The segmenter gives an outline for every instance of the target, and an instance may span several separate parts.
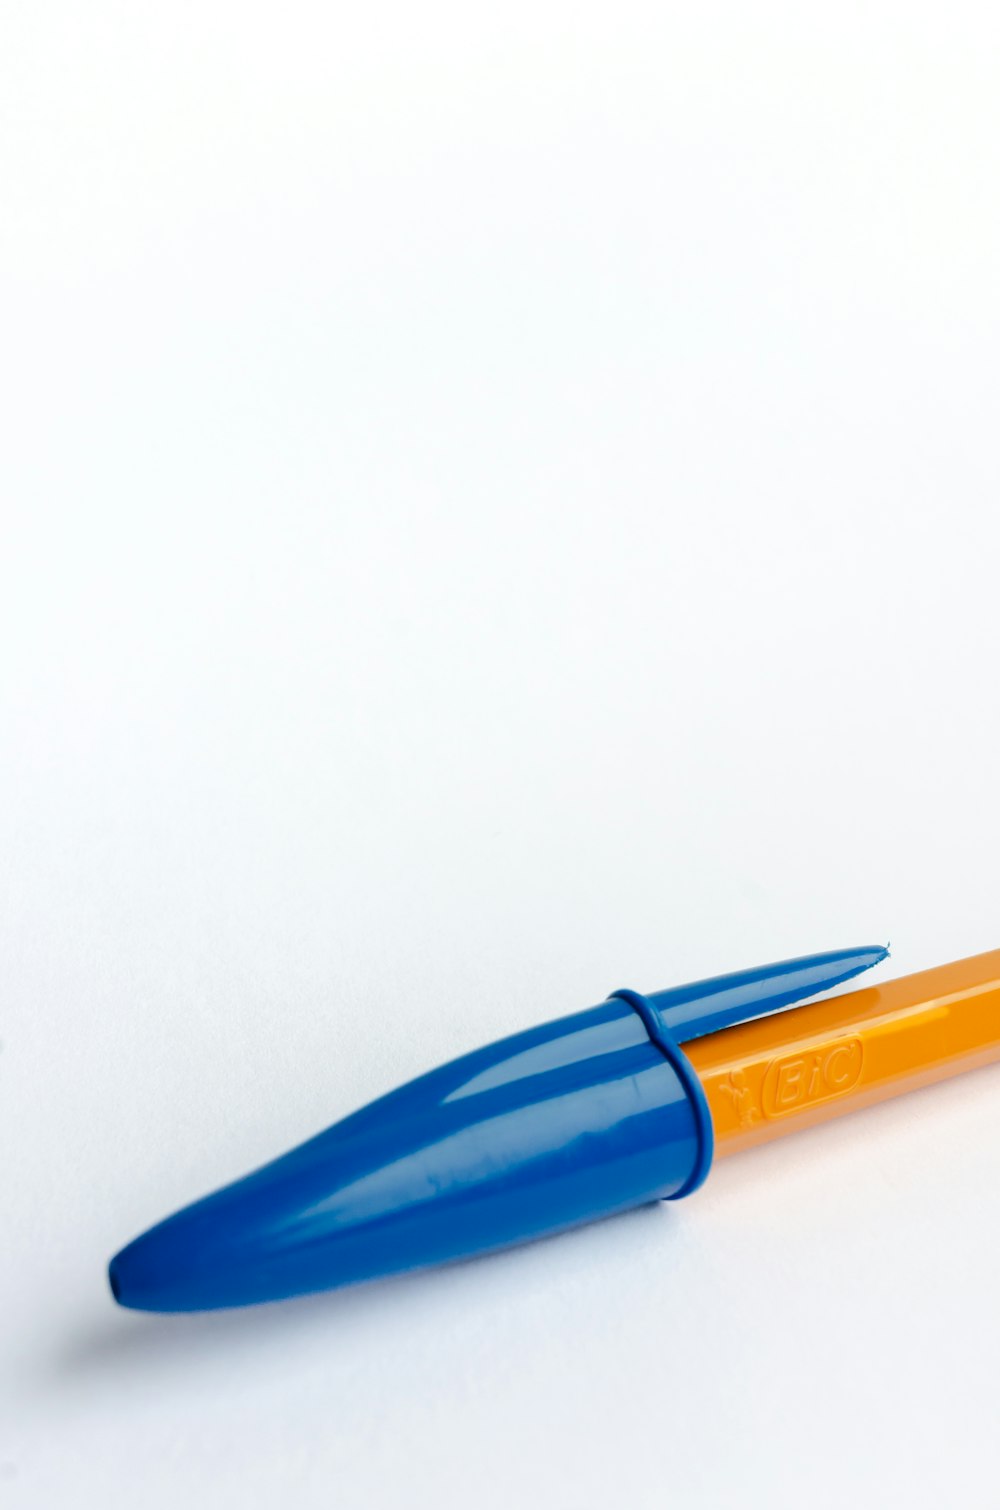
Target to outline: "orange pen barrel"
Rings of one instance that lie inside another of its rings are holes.
[[[728,1028],[682,1045],[704,1088],[713,1122],[717,1156],[722,1156],[1000,1059],[1000,954],[998,950]]]

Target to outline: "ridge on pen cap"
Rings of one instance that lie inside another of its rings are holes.
[[[885,946],[865,946],[813,954],[731,973],[647,994],[645,998],[675,1041],[682,1043],[778,1010],[840,984],[884,961],[890,953]]]

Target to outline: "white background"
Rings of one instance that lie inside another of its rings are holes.
[[[718,1166],[700,1196],[459,1268],[257,1311],[172,1320],[117,1312],[104,1286],[106,1258],[145,1225],[441,1059],[629,985],[646,990],[786,955],[892,939],[889,976],[1000,945],[998,494],[1000,471],[1000,22],[992,5],[810,4],[128,4],[7,5],[0,28],[0,509],[0,1501],[22,1510],[272,1506],[595,1510],[599,1507],[990,1506],[996,1501],[1000,1072],[987,1071]]]

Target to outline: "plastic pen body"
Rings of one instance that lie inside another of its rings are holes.
[[[158,1311],[199,1310],[279,1299],[492,1251],[659,1198],[679,1198],[697,1187],[710,1169],[713,1143],[720,1156],[1000,1058],[1000,950],[808,1006],[793,1005],[881,963],[887,950],[871,946],[796,958],[645,995],[625,989],[595,1007],[528,1029],[445,1064],[351,1115],[255,1172],[181,1210],[135,1239],[112,1260],[108,1278],[122,1305]]]
[[[1000,1058],[1000,954],[998,950],[741,1024],[683,1044],[684,1051],[702,1083],[712,1116],[716,1158],[815,1124]]]

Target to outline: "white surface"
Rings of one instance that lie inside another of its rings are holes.
[[[2,375],[0,1121],[0,1500],[21,1510],[205,1507],[713,1507],[992,1504],[995,1478],[1000,1071],[989,1071],[718,1167],[700,1196],[457,1269],[251,1313],[164,1320],[117,1313],[104,1287],[107,1256],[146,1224],[440,1059],[628,984],[649,989],[775,957],[891,938],[895,974],[998,945],[998,526],[1000,375],[1000,22],[990,6],[633,5],[119,5],[6,7],[0,45]]]

